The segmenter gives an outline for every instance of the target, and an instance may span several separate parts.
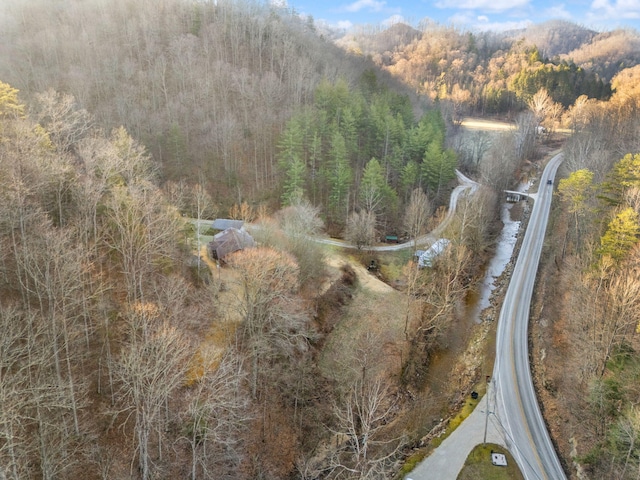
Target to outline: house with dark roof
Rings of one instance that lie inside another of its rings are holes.
[[[229,228],[214,235],[213,239],[208,245],[208,251],[211,258],[223,261],[225,257],[231,253],[247,248],[251,248],[255,247],[255,242],[251,235],[243,229]]]
[[[223,219],[215,219],[212,225],[212,229],[222,231],[226,230],[230,228],[238,229],[239,230],[243,228],[244,222],[243,220]]]

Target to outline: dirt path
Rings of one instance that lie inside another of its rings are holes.
[[[353,268],[357,275],[359,283],[362,287],[375,292],[382,293],[395,291],[392,287],[385,283],[370,272],[358,262],[349,260],[349,259],[337,253],[331,253],[326,259],[327,265],[332,268],[339,270],[342,265],[347,264]]]

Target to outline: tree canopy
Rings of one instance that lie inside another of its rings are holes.
[[[395,215],[399,201],[407,201],[410,191],[421,185],[429,195],[436,198],[445,185],[454,180],[457,158],[453,151],[445,148],[445,123],[438,109],[429,110],[416,121],[406,96],[395,93],[376,81],[375,72],[367,71],[358,86],[351,88],[343,81],[321,83],[316,92],[314,104],[295,113],[287,123],[280,138],[278,155],[281,170],[282,202],[289,205],[292,197],[303,196],[320,205],[330,222],[343,225],[352,209],[362,208],[379,216],[378,221],[397,228],[401,226]]]

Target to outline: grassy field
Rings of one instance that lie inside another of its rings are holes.
[[[524,479],[515,461],[508,451],[499,445],[490,444],[476,446],[469,455],[462,470],[456,480],[524,480]],[[507,466],[496,466],[491,463],[491,452],[501,453],[505,454],[507,458]]]

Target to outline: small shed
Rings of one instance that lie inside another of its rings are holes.
[[[507,466],[507,462],[506,455],[499,453],[491,452],[491,460],[493,465],[498,466]]]
[[[243,228],[244,222],[243,220],[223,219],[217,219],[213,221],[212,227],[214,230],[218,230],[222,231],[226,230],[230,228],[238,229],[239,230]]]
[[[251,235],[243,229],[229,228],[213,236],[213,240],[208,245],[209,254],[213,259],[222,260],[229,254],[247,248],[255,247],[255,242]]]

